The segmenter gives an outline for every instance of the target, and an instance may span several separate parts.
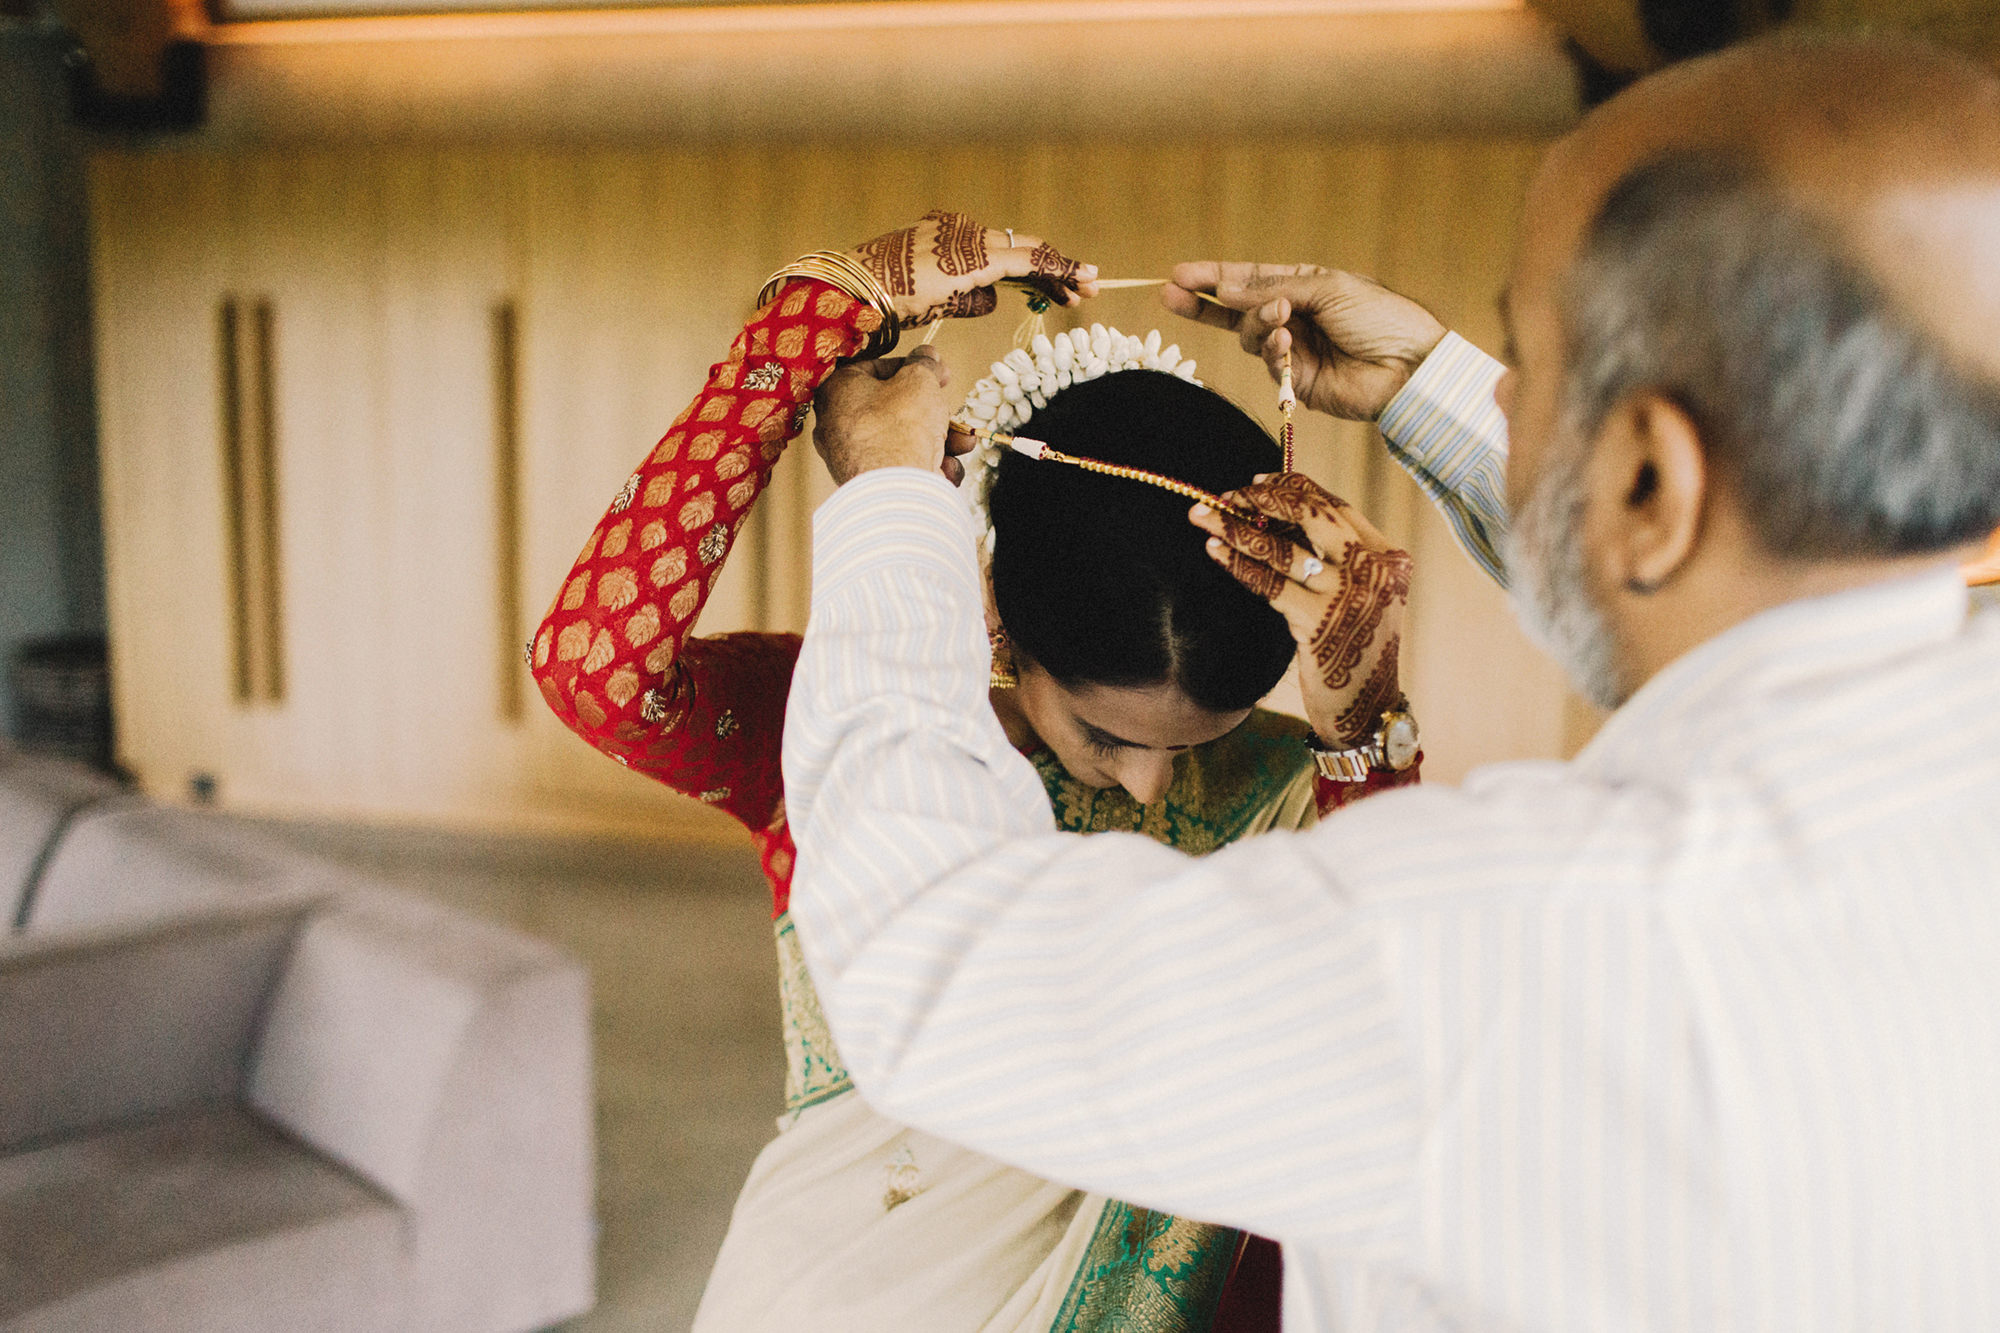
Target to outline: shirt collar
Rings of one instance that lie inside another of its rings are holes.
[[[1578,757],[1579,764],[1616,777],[1660,776],[1663,771],[1684,770],[1763,701],[1817,679],[1844,678],[1950,640],[1963,630],[1971,607],[1968,592],[1956,569],[1944,569],[1790,603],[1759,614],[1696,647],[1656,675],[1619,709]]]

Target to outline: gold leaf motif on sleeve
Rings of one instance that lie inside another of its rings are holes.
[[[665,551],[654,563],[648,575],[649,582],[657,589],[664,589],[681,579],[687,571],[687,551],[680,546]]]
[[[597,599],[600,606],[612,611],[622,610],[636,601],[638,594],[637,580],[629,568],[619,567],[606,572],[599,580]]]
[[[617,706],[622,707],[640,692],[640,678],[637,671],[628,663],[611,674],[604,686],[606,696]]]
[[[635,648],[642,648],[651,643],[660,634],[661,622],[657,606],[648,603],[633,614],[626,623],[625,632],[628,643]]]
[[[715,513],[715,502],[713,494],[703,493],[683,505],[678,514],[678,521],[683,530],[692,530],[704,526],[713,520]]]
[[[685,621],[694,611],[700,599],[700,588],[697,582],[690,582],[685,584],[674,593],[669,605],[669,612],[675,621]]]
[[[538,682],[545,701],[558,716],[567,716],[569,707],[555,681],[547,677],[541,677]]]
[[[609,665],[616,658],[616,647],[608,628],[601,628],[592,643],[591,647],[582,664],[581,669],[584,674],[593,674]]]

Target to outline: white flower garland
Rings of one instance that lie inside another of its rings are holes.
[[[1195,361],[1181,358],[1177,343],[1163,347],[1160,330],[1152,330],[1142,339],[1096,323],[1087,330],[1081,328],[1049,335],[1036,334],[1026,348],[1016,348],[991,366],[991,374],[976,383],[960,411],[958,420],[987,434],[964,460],[973,483],[969,486],[983,529],[982,549],[991,553],[993,530],[987,502],[999,454],[1005,448],[989,432],[1015,433],[1056,393],[1073,385],[1128,369],[1158,370],[1197,384]]]

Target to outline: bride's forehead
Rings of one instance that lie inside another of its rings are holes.
[[[1065,705],[1080,724],[1099,733],[1150,749],[1178,749],[1209,742],[1235,728],[1245,713],[1217,713],[1199,705],[1175,684],[1164,683],[1143,686],[1081,685],[1072,687],[1056,684]]]

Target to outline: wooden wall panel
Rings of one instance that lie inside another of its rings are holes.
[[[153,792],[174,798],[197,771],[218,776],[224,802],[246,808],[517,826],[718,832],[717,815],[601,760],[557,724],[530,690],[525,718],[505,717],[496,646],[526,639],[598,513],[724,351],[765,274],[800,250],[855,241],[939,205],[1051,236],[1116,276],[1160,277],[1178,257],[1305,259],[1370,271],[1424,300],[1474,341],[1497,341],[1493,310],[1535,144],[1508,140],[1253,144],[968,144],[945,148],[343,149],[306,153],[105,152],[94,170],[107,523],[121,752]],[[1503,604],[1363,427],[1311,418],[1300,431],[1306,469],[1364,505],[1420,559],[1408,671],[1439,779],[1494,759],[1558,754],[1583,732],[1552,670],[1519,640]],[[276,324],[288,697],[278,706],[243,706],[232,698],[214,332],[217,302],[228,292],[270,299]],[[701,627],[803,629],[810,596],[809,518],[830,486],[806,443],[788,455]],[[502,625],[491,311],[503,299],[518,311],[520,620]],[[1168,318],[1150,290],[1110,293],[1084,315],[1136,332],[1161,324],[1219,389],[1273,423],[1271,384],[1228,335]],[[1022,311],[1012,300],[996,319],[948,326],[939,345],[968,385],[1005,348]]]

